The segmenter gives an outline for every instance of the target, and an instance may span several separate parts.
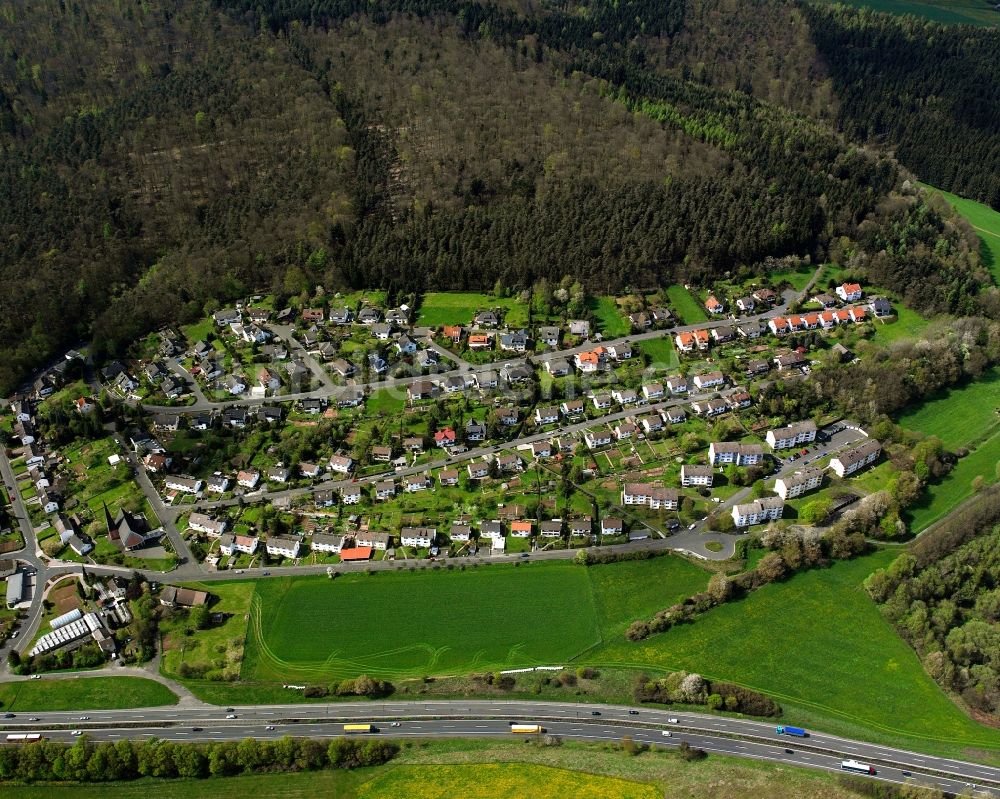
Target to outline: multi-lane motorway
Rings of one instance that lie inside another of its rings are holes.
[[[40,732],[52,740],[74,741],[73,731],[82,731],[95,740],[152,737],[176,741],[217,741],[247,738],[274,738],[283,736],[326,737],[342,735],[345,722],[369,722],[378,730],[377,735],[401,739],[421,737],[510,737],[510,721],[532,722],[541,725],[547,733],[567,739],[597,742],[618,741],[627,736],[642,744],[671,747],[684,742],[708,752],[784,763],[803,767],[841,771],[841,761],[853,759],[874,766],[876,779],[899,783],[913,781],[953,793],[974,791],[975,795],[1000,797],[1000,768],[917,753],[815,732],[805,739],[777,735],[773,723],[648,708],[610,705],[512,701],[451,700],[424,702],[359,702],[305,705],[275,705],[225,708],[206,705],[129,710],[21,713],[0,722],[5,732]]]

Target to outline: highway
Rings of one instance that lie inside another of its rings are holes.
[[[596,742],[619,741],[627,735],[638,743],[670,747],[686,742],[707,752],[770,761],[810,768],[840,771],[841,760],[854,759],[874,766],[877,779],[899,784],[912,780],[956,794],[976,786],[976,795],[1000,797],[1000,768],[928,755],[816,732],[805,739],[776,735],[774,723],[650,708],[613,705],[515,701],[449,700],[424,702],[355,702],[222,708],[207,705],[129,710],[21,713],[1,722],[4,733],[34,731],[54,740],[72,741],[75,729],[95,740],[152,737],[176,741],[214,741],[293,736],[330,737],[341,736],[344,722],[371,722],[382,736],[402,739],[414,737],[510,738],[510,721],[539,723],[547,733],[567,739]]]

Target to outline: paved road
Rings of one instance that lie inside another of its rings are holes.
[[[18,713],[14,719],[0,720],[5,731],[38,731],[55,740],[73,740],[70,731],[79,728],[98,741],[152,736],[172,740],[238,740],[246,737],[275,738],[287,735],[323,737],[341,736],[343,722],[370,722],[386,737],[510,737],[509,721],[536,722],[549,733],[569,739],[616,742],[626,735],[649,745],[676,746],[684,741],[705,751],[841,772],[840,762],[851,758],[875,766],[878,779],[891,782],[907,782],[906,771],[922,783],[958,794],[972,784],[991,788],[985,796],[1000,796],[1000,769],[993,767],[817,733],[803,739],[776,735],[773,723],[643,707],[552,702],[488,701],[471,699],[422,702],[353,702],[332,704],[232,707],[233,719],[227,719],[228,710],[216,706],[192,704],[132,710]]]

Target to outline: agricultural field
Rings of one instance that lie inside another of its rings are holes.
[[[631,326],[628,320],[619,309],[614,297],[594,297],[589,300],[588,306],[594,315],[596,330],[606,338],[617,338],[628,334],[631,330]]]
[[[516,298],[497,298],[485,294],[470,292],[432,292],[424,296],[416,324],[420,326],[436,327],[447,324],[455,324],[468,325],[477,311],[494,308],[500,308],[505,310],[504,324],[509,327],[527,326],[528,322],[528,306]]]
[[[363,673],[384,678],[470,672],[517,666],[557,664],[584,651],[600,641],[586,570],[571,563],[544,563],[515,567],[481,567],[462,570],[343,576],[332,582],[326,577],[261,581],[251,602],[251,617],[242,677],[249,680],[341,678]]]
[[[996,283],[1000,286],[1000,213],[987,205],[952,194],[925,184],[920,184],[923,188],[944,198],[959,212],[980,235],[982,246],[981,252],[984,264],[990,271]],[[994,20],[993,25],[1000,25],[1000,12],[987,10]]]
[[[866,8],[899,16],[912,15],[931,21],[943,24],[961,24],[988,27],[1000,27],[1000,13],[993,9],[990,3],[973,0],[847,0],[847,4],[859,8]],[[820,0],[825,3],[834,0]]]
[[[104,710],[171,705],[177,703],[178,697],[163,685],[152,680],[134,677],[95,677],[0,683],[0,706],[5,711],[15,712],[81,710]]]
[[[657,799],[661,795],[655,786],[633,781],[529,764],[501,764],[486,763],[474,765],[447,765],[401,766],[389,769],[379,777],[361,786],[357,794],[360,799],[393,799],[404,796],[413,799],[462,796],[471,799],[493,799],[497,797],[532,796],[564,797],[578,799]]]
[[[687,325],[707,321],[708,317],[706,312],[700,301],[681,285],[670,285],[666,291],[673,311],[677,314],[683,324]]]

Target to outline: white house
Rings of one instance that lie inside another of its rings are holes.
[[[714,473],[711,466],[703,465],[683,465],[681,468],[680,477],[682,486],[709,487],[713,486],[713,477]]]
[[[266,551],[268,555],[293,559],[299,556],[301,541],[297,538],[282,536],[274,536],[268,538],[265,543]]]
[[[844,283],[836,288],[836,294],[843,302],[854,302],[862,299],[863,293],[861,285],[857,283]]]
[[[807,420],[784,427],[769,430],[766,435],[766,443],[774,450],[786,449],[815,441],[817,432],[816,424],[811,420]]]
[[[874,439],[870,439],[834,457],[830,462],[830,466],[840,478],[851,474],[878,460],[882,450],[880,442]]]
[[[402,546],[419,547],[429,547],[433,545],[436,538],[436,528],[420,527],[402,527],[400,534],[400,541]]]
[[[782,517],[784,501],[779,497],[765,497],[749,503],[735,505],[732,510],[732,516],[736,527],[745,527],[779,519]]]
[[[793,474],[777,478],[773,490],[784,500],[792,499],[817,488],[822,484],[824,473],[821,469],[813,467],[796,470]]]
[[[715,466],[723,464],[734,464],[738,466],[751,466],[760,463],[763,459],[764,453],[761,445],[729,442],[712,442],[709,447],[708,458],[711,465]]]

